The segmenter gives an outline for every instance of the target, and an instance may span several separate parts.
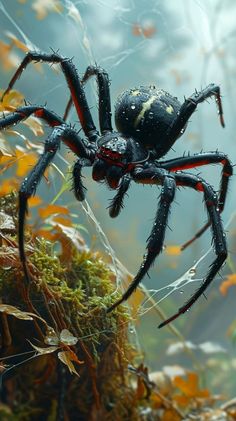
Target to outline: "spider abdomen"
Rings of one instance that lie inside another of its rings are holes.
[[[158,89],[154,86],[145,87],[144,85],[138,88],[127,90],[119,96],[115,108],[115,120],[118,131],[137,140],[143,144],[146,148],[151,149],[156,147],[159,148],[159,143],[164,141],[167,131],[177,116],[179,112],[181,105],[179,101],[168,93],[163,90]]]

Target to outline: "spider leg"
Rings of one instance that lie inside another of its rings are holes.
[[[221,177],[218,202],[219,211],[222,212],[224,208],[227,193],[228,189],[229,179],[233,173],[233,169],[232,165],[227,156],[223,153],[215,151],[217,152],[202,153],[196,154],[193,156],[183,157],[162,162],[161,166],[167,170],[173,172],[194,168],[205,165],[221,163],[223,167]],[[186,242],[181,246],[181,250],[185,249],[204,233],[211,224],[209,220],[191,239]]]
[[[215,247],[216,258],[210,266],[209,270],[202,284],[187,302],[183,306],[179,308],[178,312],[160,324],[159,329],[176,319],[182,314],[189,310],[192,306],[205,291],[213,280],[216,275],[219,271],[227,257],[227,245],[218,207],[217,195],[211,186],[202,179],[191,174],[186,174],[176,174],[175,177],[177,186],[185,186],[203,192],[204,196],[204,200],[207,208],[208,215],[212,228],[214,249]]]
[[[99,106],[99,119],[100,129],[102,134],[112,131],[111,116],[111,104],[110,99],[109,78],[107,72],[103,69],[99,67],[95,66],[88,66],[86,70],[84,75],[81,80],[81,84],[84,85],[92,76],[96,76],[98,88]],[[72,98],[70,98],[65,111],[63,119],[66,120],[71,107],[73,105]]]
[[[85,199],[86,187],[83,185],[81,172],[83,167],[87,166],[91,166],[92,164],[91,160],[85,158],[81,158],[76,161],[72,172],[73,180],[73,185],[72,189],[76,198],[78,201],[82,201]]]
[[[63,73],[65,77],[71,94],[72,100],[75,106],[82,128],[85,134],[88,138],[90,142],[95,142],[98,136],[96,128],[94,124],[86,98],[82,85],[75,67],[71,59],[61,57],[61,56],[55,53],[49,54],[42,53],[36,52],[28,52],[13,76],[7,88],[3,94],[2,98],[12,89],[16,81],[21,75],[25,68],[33,61],[37,62],[56,63],[60,64]]]
[[[64,125],[64,134],[61,140],[78,156],[93,159],[94,153],[93,145],[80,138],[75,131],[65,124],[63,120],[55,113],[49,110],[45,107],[33,106],[25,106],[17,109],[12,113],[8,114],[1,119],[0,120],[0,131],[15,124],[17,124],[26,119],[32,114],[39,118],[44,120],[52,127],[60,126]]]
[[[111,203],[109,206],[109,213],[110,217],[114,218],[118,216],[121,210],[124,206],[123,203],[124,197],[126,194],[130,185],[131,179],[129,175],[127,174],[125,175],[124,175],[122,179],[119,187],[117,193],[111,201]]]
[[[137,274],[121,298],[110,307],[107,311],[108,313],[111,311],[124,301],[128,299],[135,290],[144,277],[156,258],[160,253],[162,251],[165,233],[171,204],[174,198],[176,186],[174,177],[161,169],[155,168],[145,170],[139,169],[134,170],[133,178],[135,182],[139,183],[158,184],[162,184],[162,188],[158,207],[151,233],[147,241],[147,251],[144,257],[143,261]]]
[[[44,120],[52,127],[64,124],[64,121],[56,114],[45,107],[36,106],[32,106],[28,106],[20,107],[13,112],[5,115],[4,116],[0,121],[0,130],[6,128],[11,125],[20,123],[23,120],[27,118],[33,114],[34,115],[39,118]]]
[[[52,132],[45,142],[43,154],[40,156],[38,161],[35,166],[29,174],[24,180],[19,191],[19,218],[18,235],[20,259],[22,263],[27,282],[29,282],[30,278],[27,266],[26,256],[24,246],[24,234],[25,218],[27,211],[27,207],[28,199],[34,194],[39,183],[46,169],[52,161],[60,146],[61,141],[65,142],[65,138],[67,138],[68,144],[74,144],[77,139],[82,158],[84,153],[86,159],[89,153],[81,141],[79,142],[80,139],[76,133],[65,125],[61,125],[54,128]]]
[[[178,116],[175,120],[173,124],[168,131],[167,138],[175,139],[182,134],[188,121],[190,117],[196,109],[199,104],[204,101],[213,96],[215,96],[220,122],[223,127],[225,126],[224,121],[223,114],[223,110],[221,101],[220,90],[219,86],[214,84],[210,84],[210,85],[201,91],[195,93],[185,100],[180,109]]]
[[[61,139],[62,134],[64,130],[64,126],[59,126],[54,129],[48,138],[45,142],[44,153],[40,157],[34,168],[24,180],[20,188],[19,193],[19,218],[18,233],[19,249],[20,259],[22,263],[26,280],[29,284],[30,276],[28,270],[26,257],[24,245],[24,236],[25,218],[27,211],[27,203],[29,198],[34,194],[39,183],[46,169],[49,165],[53,159],[60,145]]]

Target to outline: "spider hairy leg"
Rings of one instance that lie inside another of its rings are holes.
[[[20,107],[16,109],[13,113],[10,113],[6,115],[1,119],[0,120],[0,130],[8,127],[12,125],[17,124],[26,119],[30,116],[33,115],[43,120],[52,127],[63,124],[64,122],[57,114],[49,110],[45,107],[33,106],[23,106],[25,107]]]
[[[74,104],[82,127],[85,134],[88,138],[90,142],[95,142],[98,136],[98,134],[91,115],[84,91],[77,72],[75,67],[73,64],[71,59],[65,58],[55,53],[49,54],[37,52],[28,52],[13,76],[9,83],[7,88],[3,94],[2,99],[13,87],[16,81],[20,77],[22,73],[29,64],[33,61],[38,62],[42,62],[56,64],[56,63],[60,65],[68,85],[71,94],[72,100]]]
[[[73,168],[72,174],[73,178],[73,185],[72,189],[76,198],[78,201],[82,201],[85,199],[86,189],[82,182],[82,177],[81,172],[83,168],[84,167],[93,165],[92,164],[92,162],[87,159],[81,158],[76,161],[76,162]]]
[[[223,110],[220,93],[220,87],[214,84],[210,84],[209,86],[202,90],[193,94],[188,98],[184,102],[181,107],[177,117],[170,128],[167,134],[169,138],[177,139],[184,131],[186,126],[189,119],[196,109],[199,104],[205,101],[213,96],[215,97],[219,116],[222,127],[225,127],[224,119],[223,114]]]
[[[88,66],[81,80],[81,84],[84,85],[92,76],[96,76],[98,88],[98,97],[99,105],[98,109],[99,113],[99,121],[101,133],[104,134],[107,132],[112,131],[111,116],[112,115],[111,111],[110,90],[109,86],[110,84],[108,75],[106,71],[100,67],[96,66]],[[65,110],[63,118],[65,121],[68,117],[68,115],[73,104],[72,97],[70,97]]]
[[[214,249],[215,247],[216,258],[210,266],[209,270],[202,284],[187,302],[183,306],[179,308],[178,312],[163,322],[158,327],[160,328],[168,324],[178,318],[182,314],[189,310],[192,306],[206,290],[217,274],[225,261],[227,257],[227,245],[218,207],[217,196],[212,187],[200,178],[190,174],[176,174],[175,177],[177,186],[183,186],[192,188],[198,191],[204,192],[204,199],[207,209],[208,215],[212,228]]]
[[[27,204],[28,200],[31,196],[35,194],[36,189],[46,169],[52,161],[60,145],[63,128],[59,126],[60,127],[55,128],[51,134],[45,142],[44,153],[40,157],[37,163],[33,169],[29,174],[24,180],[20,188],[19,193],[19,218],[18,233],[19,249],[20,259],[22,263],[26,280],[29,284],[30,278],[25,251],[24,242],[24,238],[25,218],[27,211]]]
[[[89,158],[94,152],[88,149],[74,130],[65,125],[61,125],[54,128],[52,132],[45,142],[43,154],[40,157],[34,168],[24,180],[20,188],[19,195],[19,222],[18,235],[20,258],[21,259],[25,275],[27,282],[29,282],[30,278],[27,266],[24,245],[24,236],[25,218],[27,211],[27,203],[29,198],[34,195],[37,187],[46,169],[52,161],[60,146],[61,141],[69,145],[70,149],[79,154],[89,161]]]
[[[111,203],[109,206],[109,213],[110,217],[114,218],[118,216],[121,210],[124,206],[123,201],[126,194],[130,186],[131,180],[130,176],[129,175],[125,175],[122,179],[119,187],[117,193],[111,201]]]
[[[213,164],[220,164],[223,166],[221,175],[221,179],[219,191],[218,206],[220,212],[223,212],[226,198],[228,190],[229,180],[233,173],[233,167],[231,163],[226,154],[216,151],[215,152],[199,153],[192,156],[183,157],[175,159],[168,160],[161,163],[163,167],[169,171],[174,172],[187,169],[194,168],[201,166]],[[181,248],[182,251],[190,245],[205,232],[210,225],[211,225],[209,220],[193,237],[182,245]]]
[[[144,259],[138,272],[131,283],[128,288],[119,300],[112,305],[107,311],[108,313],[115,309],[120,304],[129,298],[147,273],[156,258],[162,251],[166,228],[170,211],[170,206],[174,199],[176,186],[174,177],[161,169],[156,168],[156,169],[141,170],[135,171],[133,177],[135,182],[139,183],[162,184],[162,188],[159,203],[152,230],[147,242],[147,251],[144,257]]]

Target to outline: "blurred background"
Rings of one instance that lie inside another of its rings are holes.
[[[200,105],[192,117],[186,131],[168,155],[168,159],[198,152],[218,150],[227,153],[234,165],[236,161],[236,126],[235,122],[236,94],[235,76],[236,72],[235,48],[236,30],[235,21],[236,5],[234,0],[177,0],[173,1],[149,0],[82,0],[78,1],[56,0],[2,0],[0,4],[1,41],[1,90],[6,87],[15,68],[24,56],[24,51],[11,41],[15,37],[29,48],[43,51],[58,50],[64,56],[72,57],[80,76],[89,64],[97,63],[108,71],[111,81],[112,107],[119,93],[129,88],[153,84],[178,97],[180,101],[213,82],[220,85],[226,126],[224,130],[220,125],[214,99]],[[235,178],[232,177],[226,205],[222,218],[227,233],[230,255],[228,261],[207,292],[206,299],[202,296],[191,310],[176,321],[177,333],[166,328],[157,330],[160,319],[156,311],[141,307],[137,324],[130,327],[130,337],[139,343],[147,364],[155,371],[165,366],[178,370],[179,365],[190,368],[194,366],[202,367],[206,384],[214,388],[215,392],[233,396],[236,388],[236,359],[234,342],[236,338],[235,291],[236,254]],[[201,193],[184,189],[177,192],[170,219],[165,242],[167,246],[144,281],[146,287],[157,303],[162,300],[160,306],[169,317],[195,290],[214,258],[212,250],[199,263],[195,276],[198,280],[179,287],[172,293],[171,284],[184,275],[211,248],[211,232],[207,232],[182,254],[177,247],[190,238],[207,220]],[[132,185],[123,211],[116,220],[110,219],[107,211],[108,201],[114,194],[102,185],[94,183],[89,170],[85,171],[88,202],[117,257],[131,273],[135,274],[140,265],[157,206],[159,191],[157,187]],[[46,65],[36,66],[31,65],[23,74],[15,86],[31,104],[45,105],[62,116],[70,94],[61,72]],[[80,204],[75,201],[72,192],[68,191],[58,197],[57,204],[69,205],[77,224],[85,226],[87,232],[82,234],[93,248],[102,249],[104,245],[98,236],[96,227],[86,215]],[[50,174],[50,183],[41,182],[39,193],[46,203],[51,203],[60,189],[64,180],[55,172]],[[218,190],[221,169],[219,165],[196,169]],[[64,146],[55,161],[56,165],[65,174],[74,157]],[[97,107],[96,84],[92,82],[85,88],[94,118],[97,124]],[[187,353],[177,346],[181,336],[190,342],[191,354]],[[5,45],[12,46],[8,65],[3,58]],[[69,117],[70,122],[80,128],[76,113],[72,110]],[[224,296],[219,288],[226,279],[230,284]],[[12,137],[11,142],[19,144],[21,139]],[[16,128],[23,133],[26,128]],[[44,138],[36,139],[42,143]]]

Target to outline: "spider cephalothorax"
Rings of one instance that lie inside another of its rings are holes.
[[[48,54],[36,52],[29,52],[24,59],[11,80],[3,96],[12,88],[16,80],[31,61],[53,63],[59,63],[67,81],[71,96],[63,118],[44,107],[31,105],[20,108],[0,120],[0,129],[16,124],[33,114],[47,122],[53,129],[45,143],[44,152],[40,157],[36,165],[22,184],[19,193],[19,250],[26,280],[31,281],[24,246],[24,227],[28,198],[34,194],[46,168],[52,161],[62,141],[73,151],[78,158],[73,169],[73,188],[76,198],[81,201],[85,198],[86,190],[82,182],[82,169],[86,166],[92,167],[92,176],[95,181],[105,181],[111,189],[117,190],[109,208],[110,217],[116,217],[122,209],[125,195],[130,186],[131,180],[137,183],[161,185],[161,192],[152,230],[147,242],[146,253],[139,270],[127,290],[118,301],[109,308],[108,312],[130,297],[144,277],[162,250],[171,205],[175,197],[176,187],[189,187],[202,193],[208,214],[208,221],[194,237],[182,246],[182,250],[193,242],[211,225],[216,256],[200,287],[184,305],[179,308],[178,312],[159,326],[163,326],[187,311],[205,291],[223,265],[227,255],[226,241],[220,215],[224,208],[229,179],[232,174],[232,166],[225,153],[215,152],[202,153],[163,161],[158,160],[167,153],[175,142],[184,132],[188,121],[198,105],[212,96],[216,99],[221,124],[224,126],[223,114],[219,86],[212,84],[187,98],[182,104],[174,97],[162,90],[157,89],[153,86],[130,89],[119,96],[115,109],[116,132],[112,130],[109,79],[107,73],[99,67],[89,65],[81,81],[71,60],[60,56],[56,53]],[[210,185],[202,177],[183,171],[190,168],[219,163],[223,166],[218,197]],[[100,134],[95,125],[87,101],[83,86],[91,76],[96,76],[98,85]],[[75,107],[86,139],[83,139],[65,121],[72,103]]]
[[[105,179],[110,187],[113,189],[117,188],[122,177],[129,172],[139,164],[143,163],[148,160],[149,153],[139,142],[135,142],[130,138],[122,136],[122,134],[117,132],[112,132],[101,137],[97,143],[98,148],[93,166],[92,176],[95,181],[101,181]]]

